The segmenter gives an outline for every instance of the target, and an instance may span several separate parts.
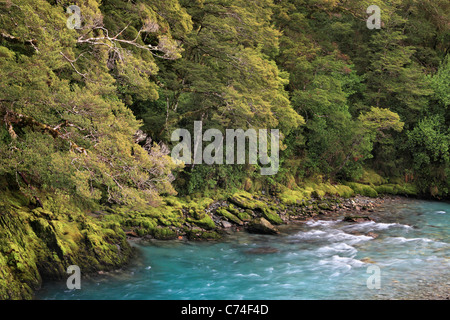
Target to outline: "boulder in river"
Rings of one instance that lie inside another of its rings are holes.
[[[277,248],[269,247],[260,247],[256,248],[253,248],[245,251],[245,253],[250,254],[266,254],[275,253],[279,251]]]
[[[368,234],[367,235],[375,239],[375,237],[376,239],[379,235],[373,232],[368,232]]]
[[[345,222],[357,222],[374,221],[368,216],[345,216],[343,220]]]
[[[267,234],[277,234],[279,233],[278,229],[274,226],[266,219],[262,217],[254,219],[248,224],[248,231],[252,233]]]

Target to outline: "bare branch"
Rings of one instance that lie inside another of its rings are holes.
[[[76,68],[74,65],[74,62],[76,62],[80,56],[81,57],[83,54],[83,53],[81,54],[74,60],[69,59],[66,55],[63,54],[65,53],[60,52],[60,53],[70,64],[76,73],[83,77],[84,78],[86,78],[86,73],[84,74],[80,73]]]
[[[6,110],[6,113],[4,118],[4,122],[12,128],[12,124],[15,124],[21,127],[30,127],[37,131],[51,135],[54,139],[59,138],[68,141],[70,145],[70,149],[81,153],[87,155],[87,152],[85,148],[79,146],[74,142],[70,140],[59,132],[59,128],[63,125],[58,125],[54,127],[48,125],[40,122],[29,116],[15,112],[10,110]],[[9,133],[12,134],[13,132],[12,138],[15,133],[13,131]]]
[[[112,39],[117,39],[117,37],[121,35],[129,26],[131,23],[132,22],[128,23],[126,27],[122,29],[119,33],[115,35]]]
[[[115,51],[120,57],[122,56],[120,53],[121,48],[117,47],[117,43],[124,43],[145,50],[149,52],[154,56],[161,59],[171,60],[175,60],[176,58],[170,55],[161,55],[154,52],[156,51],[161,52],[161,48],[159,46],[147,45],[143,45],[136,42],[139,36],[144,29],[142,28],[139,30],[137,35],[134,40],[118,39],[118,37],[129,27],[130,23],[127,26],[114,36],[110,37],[107,29],[103,27],[99,26],[94,27],[90,30],[100,29],[104,31],[106,35],[97,37],[83,38],[88,34],[86,33],[77,39],[77,43],[86,43],[96,45],[105,45],[111,50]]]

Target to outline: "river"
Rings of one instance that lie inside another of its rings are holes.
[[[305,223],[290,224],[282,227],[280,235],[275,236],[250,234],[245,232],[238,232],[228,236],[221,242],[154,241],[135,243],[139,254],[133,264],[124,270],[82,278],[80,290],[68,290],[65,281],[45,283],[42,289],[37,292],[36,299],[131,299],[135,300],[148,299],[155,300],[176,299],[255,299],[270,300],[311,299],[449,299],[450,292],[450,203],[407,199],[400,199],[380,207],[370,215],[375,220],[358,223],[343,222],[341,218],[312,220]]]

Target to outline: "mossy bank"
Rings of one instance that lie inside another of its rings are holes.
[[[78,265],[84,274],[115,269],[119,268],[129,262],[133,255],[133,251],[128,240],[132,238],[176,239],[193,241],[198,240],[219,240],[223,235],[231,230],[245,230],[258,233],[277,234],[277,226],[298,219],[306,219],[321,214],[329,214],[346,207],[345,199],[358,194],[374,198],[384,194],[416,195],[413,185],[403,184],[369,183],[365,181],[337,184],[310,181],[301,186],[289,189],[279,185],[269,191],[239,191],[227,194],[219,194],[209,198],[199,195],[193,195],[185,197],[166,197],[161,205],[157,207],[134,208],[117,206],[98,207],[95,211],[74,203],[69,196],[57,192],[40,196],[39,204],[31,197],[25,197],[20,190],[2,189],[0,195],[0,299],[30,299],[45,279],[67,279],[68,275],[66,271],[69,265]],[[363,205],[361,210],[371,209]]]
[[[117,268],[128,262],[132,254],[132,250],[121,227],[115,223],[103,223],[71,204],[68,197],[56,194],[51,197],[41,198],[43,207],[33,208],[34,204],[17,192],[2,190],[0,197],[0,299],[31,299],[35,290],[41,286],[43,279],[67,279],[68,275],[66,271],[69,265],[78,265],[84,274],[102,270],[109,270]]]

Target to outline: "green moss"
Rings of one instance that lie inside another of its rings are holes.
[[[143,228],[137,228],[133,230],[135,231],[134,232],[140,237],[142,237],[152,233],[152,230],[147,229]]]
[[[176,207],[182,207],[183,205],[183,201],[179,198],[172,196],[168,196],[164,198],[165,203],[167,206]]]
[[[268,208],[264,208],[262,211],[262,216],[264,217],[270,222],[274,224],[282,224],[283,222],[279,215],[274,211]]]
[[[386,179],[385,179],[375,172],[374,170],[370,169],[364,169],[363,173],[360,179],[358,179],[358,182],[364,184],[373,185],[378,186],[376,185],[381,185],[386,183]]]
[[[411,184],[404,183],[402,184],[386,184],[378,186],[374,186],[374,189],[380,194],[402,195],[416,196],[418,193],[418,191],[415,185]]]
[[[187,221],[195,224],[200,227],[207,229],[215,229],[216,227],[215,223],[214,222],[211,218],[210,216],[205,213],[199,218],[201,219],[194,219],[188,218]]]
[[[378,192],[373,188],[371,186],[358,183],[354,182],[347,182],[346,185],[353,189],[354,192],[363,196],[373,197],[377,197],[378,196]]]
[[[218,233],[214,231],[204,231],[200,229],[194,229],[186,229],[186,233],[189,240],[217,240],[221,239],[221,235]]]
[[[365,170],[361,179],[357,182],[350,182],[344,183],[349,187],[353,189],[355,193],[366,196],[375,197],[379,194],[404,195],[417,195],[418,191],[414,184],[406,183],[400,181],[400,183],[391,183],[387,184],[385,179],[372,170]],[[364,182],[364,184],[359,182]]]
[[[254,209],[259,208],[265,204],[258,200],[253,198],[253,197],[250,193],[243,191],[242,192],[238,192],[233,194],[229,199],[229,201],[238,206],[245,209]]]
[[[173,230],[169,228],[163,227],[156,227],[158,228],[154,228],[153,231],[152,235],[157,239],[166,240],[172,239],[176,239],[178,235],[177,235],[176,231]]]
[[[230,203],[227,208],[228,211],[235,215],[237,215],[239,213],[239,209],[234,206],[234,205]]]
[[[44,208],[30,210],[25,200],[20,195],[7,191],[0,193],[0,298],[7,299],[31,299],[34,290],[40,286],[43,278],[50,277],[54,279],[67,277],[66,271],[67,265],[76,264],[87,273],[94,271],[114,268],[118,267],[127,261],[131,255],[131,248],[127,242],[124,232],[119,228],[116,219],[101,221],[90,217],[76,207],[72,201],[63,195],[57,193],[47,196],[43,195],[39,196],[44,203]]]
[[[321,199],[325,196],[326,192],[320,189],[314,189],[314,190],[311,194],[312,197]]]
[[[197,205],[202,209],[205,209],[209,207],[215,200],[211,198],[201,198],[201,199],[197,201]]]
[[[330,208],[330,207],[329,203],[326,203],[322,202],[317,205],[319,209],[324,210],[329,210]]]
[[[251,216],[251,215],[244,211],[242,212],[239,211],[235,214],[240,220],[245,221],[250,221],[252,217]]]
[[[380,194],[387,194],[396,195],[397,193],[397,189],[396,191],[395,185],[382,185],[378,186],[374,186],[374,189]]]
[[[303,190],[292,190],[285,188],[278,196],[281,202],[282,203],[286,205],[299,205],[301,204],[310,197],[310,193]]]
[[[310,190],[311,194],[312,197],[322,199],[327,195],[330,196],[339,196],[342,191],[339,185],[333,185],[330,183],[325,183],[319,182],[321,183],[308,182],[306,185],[306,190]]]
[[[243,223],[239,218],[232,213],[227,210],[227,209],[222,207],[217,209],[216,212],[218,215],[222,216],[228,220],[228,221],[233,222],[239,225],[242,225]]]
[[[337,195],[344,198],[349,198],[355,195],[353,189],[348,186],[344,185],[336,185]]]
[[[168,226],[172,225],[171,221],[170,221],[167,219],[163,217],[159,217],[158,220],[159,224],[166,226]]]
[[[403,185],[399,185],[398,188],[398,194],[414,196],[417,196],[419,193],[419,191],[416,185],[411,183],[404,183]]]
[[[229,199],[232,203],[240,207],[245,209],[249,209],[259,213],[272,223],[277,224],[281,224],[282,220],[276,212],[276,211],[269,207],[275,204],[268,202],[264,202],[260,200],[256,199],[250,194],[246,192],[240,192],[232,195]]]
[[[314,180],[309,180],[304,182],[298,192],[293,192],[288,190],[282,193],[288,194],[291,193],[296,193],[299,198],[301,194],[304,200],[310,199],[312,197],[322,199],[327,196],[337,196],[341,197],[348,198],[354,195],[353,189],[346,185],[338,184],[335,185],[328,182],[321,182],[321,180],[318,176],[318,178]],[[283,201],[287,204],[296,204],[294,203],[290,202]]]

